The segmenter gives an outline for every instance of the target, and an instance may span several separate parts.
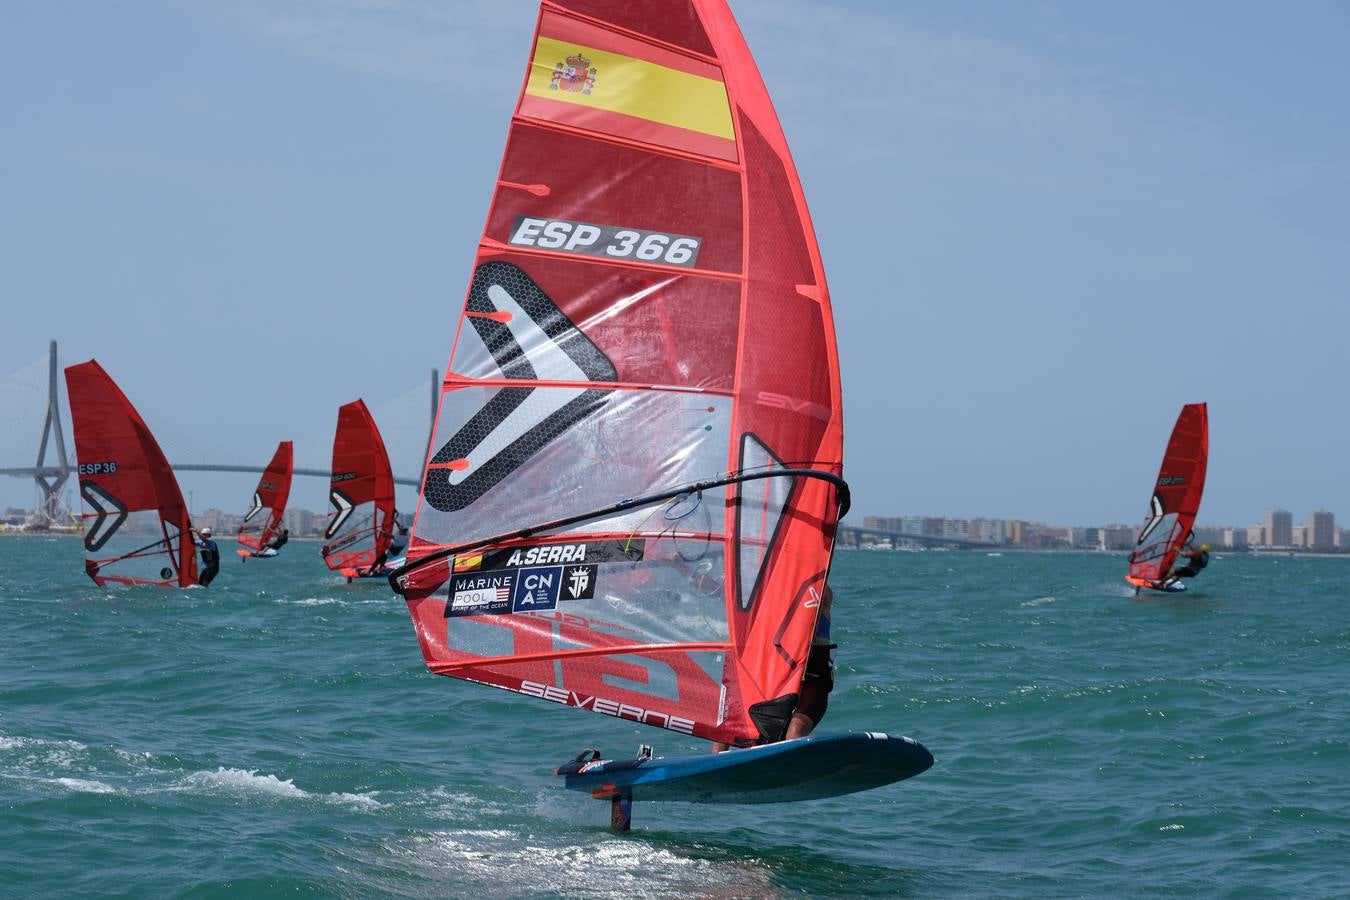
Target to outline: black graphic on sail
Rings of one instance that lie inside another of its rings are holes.
[[[120,501],[92,481],[80,481],[81,496],[95,515],[94,523],[87,525],[84,543],[87,550],[94,552],[98,551],[112,538],[128,517],[128,508]]]
[[[330,503],[334,510],[333,518],[325,532],[325,538],[331,540],[340,530],[352,513],[355,505],[349,497],[341,491],[335,488],[330,491]]]
[[[586,382],[614,383],[618,375],[613,364],[573,323],[523,270],[510,263],[492,262],[480,265],[475,272],[467,307],[471,324],[491,354],[503,378],[578,384],[575,386],[502,388],[431,457],[423,490],[426,502],[443,513],[463,509],[575,424],[598,410],[613,391],[584,387]]]

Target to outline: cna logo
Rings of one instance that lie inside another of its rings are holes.
[[[601,408],[612,391],[587,386],[589,382],[613,383],[618,377],[614,366],[521,268],[507,262],[488,262],[476,268],[466,314],[505,379],[550,381],[568,386],[502,388],[433,454],[422,489],[427,503],[441,512],[462,510],[570,428]]]

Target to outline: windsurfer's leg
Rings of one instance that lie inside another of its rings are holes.
[[[730,745],[722,742],[714,741],[711,744],[711,749],[712,753],[719,753],[724,752],[730,749]]]
[[[219,569],[218,565],[205,568],[199,575],[199,584],[207,587],[218,573]]]
[[[785,739],[790,740],[809,735],[814,728],[816,723],[811,717],[801,712],[795,712],[790,721],[786,732]]]
[[[828,646],[813,646],[810,652],[800,692],[800,699],[786,731],[785,739],[792,739],[809,735],[825,715],[828,705],[828,696],[833,687],[833,660]]]

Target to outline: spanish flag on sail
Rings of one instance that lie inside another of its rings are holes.
[[[595,26],[546,12],[542,18],[519,111],[520,115],[625,139],[736,162],[736,139],[725,85],[719,66]]]

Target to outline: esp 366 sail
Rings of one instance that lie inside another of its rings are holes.
[[[267,545],[280,528],[290,490],[293,473],[293,446],[291,441],[281,441],[271,461],[260,478],[248,510],[244,515],[237,534],[237,540],[241,547],[255,553]]]
[[[1200,403],[1183,406],[1170,437],[1150,502],[1150,510],[1129,560],[1128,581],[1138,587],[1155,587],[1168,576],[1183,544],[1191,533],[1204,490],[1208,453],[1208,429],[1207,404]]]
[[[827,288],[803,193],[769,96],[725,1],[631,2],[616,0],[550,0],[541,6],[524,82],[451,354],[407,564],[392,581],[408,600],[426,660],[432,671],[703,737],[744,744],[780,738],[797,694],[846,492],[842,477],[842,423],[838,364]]]
[[[361,399],[340,407],[335,433],[330,484],[330,513],[322,553],[328,568],[336,570],[363,570],[382,560],[390,545],[394,523],[395,489],[391,467],[383,441],[372,417]]]
[[[191,542],[189,513],[170,466],[144,421],[116,384],[95,360],[65,369],[78,463],[86,571],[96,584],[185,586],[197,583],[195,548]]]

